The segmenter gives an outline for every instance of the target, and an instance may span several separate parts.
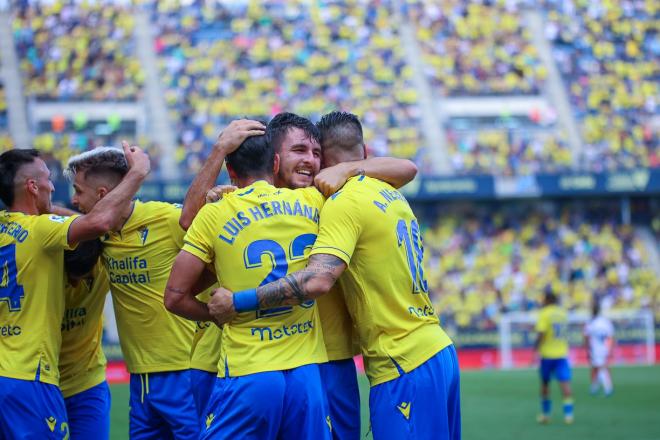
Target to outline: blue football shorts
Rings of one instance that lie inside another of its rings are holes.
[[[179,440],[198,440],[200,433],[200,425],[193,395],[190,369],[170,372],[131,374],[130,385],[129,436],[133,440],[153,439],[157,440],[175,438]]]
[[[350,359],[340,360],[319,364],[319,369],[322,381],[327,397],[332,429],[333,440],[358,440],[361,434],[360,417],[360,399],[356,367],[354,361],[351,357]]]
[[[64,401],[60,390],[57,386],[40,382],[0,377],[0,439],[22,440],[45,439],[63,439],[71,437]]]
[[[201,421],[206,414],[206,407],[216,381],[217,373],[214,373],[197,369],[191,369],[191,377],[193,394],[198,414],[198,421]]]
[[[256,373],[238,377],[218,378],[207,407],[201,439],[237,439],[270,440],[281,439],[294,440],[298,439],[331,440],[331,422],[317,364],[311,364],[288,370]]]
[[[562,382],[571,381],[571,370],[567,358],[549,359],[541,358],[540,373],[541,379],[544,383],[548,383],[552,379],[553,375],[558,381]]]
[[[399,367],[400,377],[374,386],[370,390],[370,412],[371,426],[374,440],[390,439],[394,440],[409,439],[419,440],[430,439],[457,440],[461,438],[460,384],[458,360],[454,346],[450,345],[410,372],[406,373]]]
[[[64,399],[72,439],[81,440],[107,440],[109,437],[110,421],[111,399],[110,389],[107,382],[103,380],[100,384]]]

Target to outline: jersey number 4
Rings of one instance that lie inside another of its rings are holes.
[[[0,247],[0,302],[6,302],[10,312],[16,312],[21,310],[21,302],[24,297],[24,291],[23,286],[17,283],[17,272],[15,252],[15,244]]]
[[[409,229],[405,220],[400,219],[397,224],[397,233],[398,245],[400,249],[405,249],[406,257],[408,263],[412,284],[413,293],[419,293],[421,292],[428,293],[428,284],[425,278],[422,265],[424,252],[420,235],[419,225],[415,219],[411,220]]]
[[[288,262],[304,258],[304,253],[306,249],[312,247],[316,239],[316,234],[309,233],[297,236],[291,243],[288,250],[288,260],[287,253],[279,243],[275,241],[266,239],[252,242],[245,248],[244,255],[245,268],[254,268],[263,267],[262,259],[265,255],[270,260],[272,269],[260,284],[260,286],[287,276],[288,270]],[[288,313],[292,310],[292,306],[286,306],[257,312],[257,318],[276,316]],[[309,309],[314,303],[313,299],[300,305]]]

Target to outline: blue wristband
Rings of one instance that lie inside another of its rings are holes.
[[[249,289],[233,293],[233,302],[236,312],[243,312],[257,310],[258,308],[258,299],[256,289]]]

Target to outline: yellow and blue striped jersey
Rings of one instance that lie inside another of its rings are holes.
[[[305,267],[309,250],[317,236],[319,212],[325,200],[315,188],[293,190],[276,188],[265,181],[258,181],[249,186],[225,196],[221,201],[203,206],[185,236],[184,250],[213,265],[220,285],[234,291],[244,290],[276,280]],[[223,327],[220,360],[218,367],[218,376],[223,377],[227,368],[231,377],[267,371],[285,370],[308,364],[327,361],[318,312],[315,300],[301,305],[282,307],[259,311],[242,313]]]
[[[103,239],[103,262],[108,273],[122,351],[130,373],[144,373],[174,371],[190,368],[190,359],[195,323],[168,312],[164,305],[164,293],[174,260],[183,242],[184,232],[179,225],[180,207],[169,203],[136,201],[130,217],[120,231],[107,234]]]
[[[65,306],[64,287],[63,249],[68,249],[68,234],[69,226],[77,216],[63,217],[52,215],[28,215],[17,212],[0,211],[0,376],[26,380],[36,380],[55,385],[59,383],[58,363],[61,341],[60,325]]]
[[[217,368],[221,352],[220,352],[222,332],[218,326],[211,322],[197,321],[193,343],[191,357],[191,368],[213,373],[217,373]],[[209,300],[211,291],[217,288],[217,284],[197,295],[197,299],[205,303]]]
[[[339,279],[351,317],[356,324],[366,371],[372,386],[399,377],[398,366],[406,373],[420,365],[452,342],[442,329],[428,295],[428,288],[423,272],[423,250],[418,222],[405,198],[391,186],[381,181],[364,176],[350,178],[343,189],[328,199],[322,211],[319,236],[310,254],[327,254],[336,256],[348,264],[348,269]]]
[[[555,304],[551,304],[542,308],[539,313],[539,315],[535,330],[539,333],[543,335],[539,348],[539,353],[541,358],[552,359],[564,358],[568,356],[567,327],[567,315],[565,310]]]
[[[336,283],[328,293],[318,298],[317,302],[322,326],[325,345],[329,361],[335,361],[353,358],[359,351],[359,347],[355,340],[352,321],[346,305],[339,283]]]
[[[83,278],[77,285],[67,284],[65,289],[66,307],[62,322],[62,346],[59,359],[60,377],[60,388],[64,397],[66,398],[92,388],[105,380],[106,366],[106,359],[102,349],[103,313],[106,295],[109,290],[109,284],[108,277],[103,265],[99,262],[89,277]]]

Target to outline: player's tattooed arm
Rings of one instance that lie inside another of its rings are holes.
[[[315,254],[310,257],[306,268],[286,276],[278,280],[257,288],[257,295],[260,309],[264,309],[276,307],[283,305],[297,305],[327,293],[347,267],[344,261],[332,255],[322,254]]]
[[[254,303],[243,311],[278,307],[284,305],[297,305],[327,293],[348,265],[335,256],[324,254],[318,254],[310,257],[306,268],[258,288],[251,294],[256,296]],[[237,300],[234,293],[221,287],[214,291],[208,304],[209,311],[218,326],[229,322],[237,315],[236,304]],[[243,291],[241,295],[249,292]]]

